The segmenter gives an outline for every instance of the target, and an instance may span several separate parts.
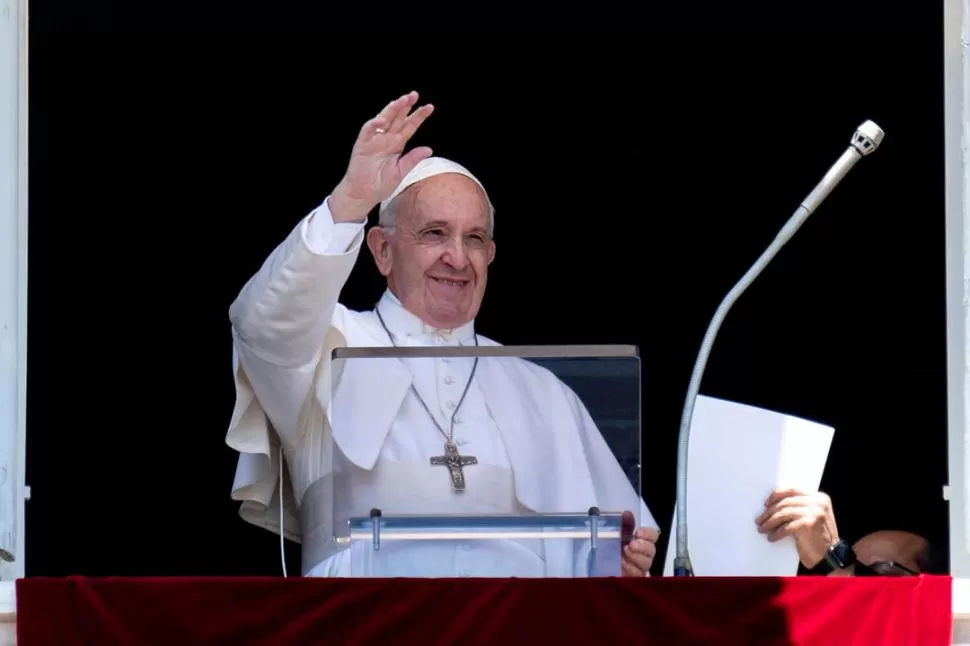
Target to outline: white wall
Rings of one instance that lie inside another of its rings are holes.
[[[24,502],[26,491],[24,480],[25,449],[26,369],[26,251],[27,232],[26,199],[26,0],[0,0],[0,548],[13,557],[14,562],[6,562],[0,552],[0,582],[23,576],[25,548]]]

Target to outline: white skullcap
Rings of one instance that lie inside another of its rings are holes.
[[[474,181],[481,189],[485,196],[490,212],[492,211],[492,205],[483,185],[469,170],[457,163],[442,157],[430,157],[421,161],[408,173],[390,196],[381,202],[379,212],[383,214],[390,202],[408,187],[420,181],[433,176],[451,173],[462,175]]]

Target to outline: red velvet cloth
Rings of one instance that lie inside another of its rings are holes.
[[[18,645],[23,646],[203,645],[372,644],[607,644],[676,644],[871,646],[890,644],[947,645],[951,640],[951,578],[923,576],[906,578],[687,578],[562,580],[552,579],[448,579],[104,578],[30,578],[17,581]]]

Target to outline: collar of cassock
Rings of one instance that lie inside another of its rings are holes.
[[[459,328],[448,330],[438,329],[428,325],[403,307],[399,300],[390,290],[386,290],[380,300],[378,306],[385,323],[395,337],[395,342],[402,345],[469,345],[475,343],[474,322],[469,322]]]

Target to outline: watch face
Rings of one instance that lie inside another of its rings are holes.
[[[839,568],[844,568],[856,562],[855,555],[850,545],[844,541],[841,540],[830,548],[830,552],[832,556],[837,563]]]

